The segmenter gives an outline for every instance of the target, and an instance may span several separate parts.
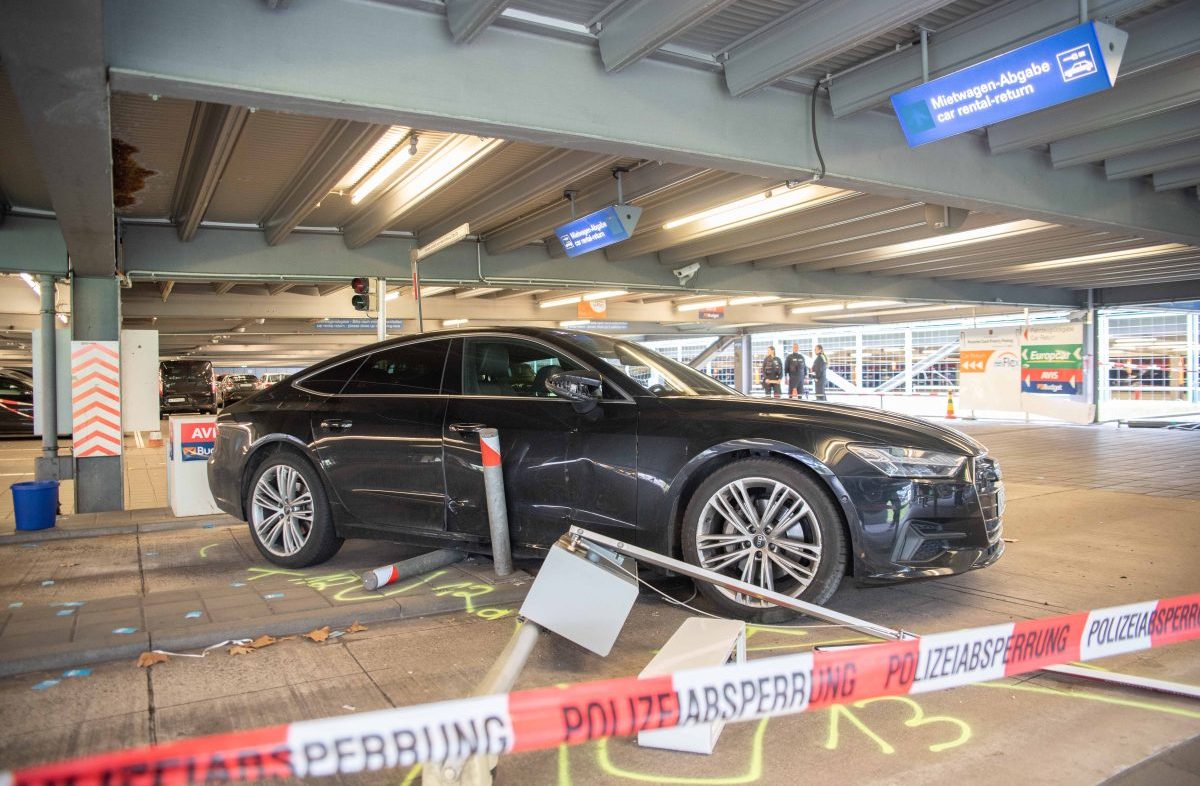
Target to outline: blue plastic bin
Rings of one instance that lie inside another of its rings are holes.
[[[45,481],[32,481],[16,483],[11,485],[16,525],[16,530],[21,531],[40,530],[53,527],[55,523],[58,501],[58,491],[59,483],[56,479]]]

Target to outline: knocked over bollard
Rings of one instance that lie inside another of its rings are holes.
[[[448,549],[440,549],[389,565],[371,570],[362,574],[362,579],[365,590],[375,590],[391,584],[403,578],[420,575],[463,560],[467,556],[464,552]]]
[[[505,577],[513,572],[511,550],[499,439],[497,430],[493,428],[484,428],[479,431],[486,499],[495,574],[499,577]]]

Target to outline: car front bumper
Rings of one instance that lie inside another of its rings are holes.
[[[924,480],[870,476],[840,478],[858,515],[859,525],[855,544],[855,579],[865,583],[879,583],[957,574],[994,564],[1003,554],[1002,522],[1005,500],[998,464],[986,455],[972,459],[955,479]]]

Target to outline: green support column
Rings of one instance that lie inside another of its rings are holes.
[[[72,319],[74,340],[119,341],[120,325],[120,293],[119,280],[114,276],[102,277],[75,276],[72,280]],[[103,512],[124,509],[123,470],[123,456],[97,456],[75,460],[75,508],[77,513]]]

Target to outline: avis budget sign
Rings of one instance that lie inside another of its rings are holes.
[[[1083,344],[1082,325],[1077,323],[1059,325],[1031,326],[1023,329],[1021,351],[1021,389],[1024,393],[1078,395],[1083,384]]]
[[[212,454],[214,448],[216,436],[216,422],[202,422],[200,423],[184,423],[181,427],[181,453],[183,461],[206,461]]]

